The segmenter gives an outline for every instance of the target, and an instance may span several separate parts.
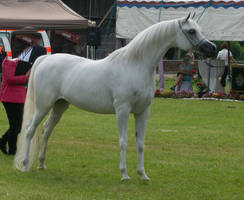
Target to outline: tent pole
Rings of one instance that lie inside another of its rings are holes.
[[[208,75],[207,86],[210,91],[210,82],[211,68],[210,59],[208,59]]]
[[[88,15],[88,19],[91,20],[91,14],[92,0],[89,0],[89,6]],[[90,46],[88,45],[86,45],[86,57],[89,58],[90,58]]]
[[[94,59],[96,59],[96,48],[95,46],[91,46],[87,45],[87,58]],[[91,20],[92,16],[92,1],[94,0],[89,0],[89,8],[88,19]]]
[[[91,20],[91,16],[92,8],[92,0],[89,0],[89,12],[88,19]]]
[[[228,89],[227,93],[230,93],[232,86],[231,87],[231,82],[232,78],[230,72],[230,41],[228,41],[228,72],[227,77],[228,85]]]
[[[113,8],[114,5],[112,5],[106,13],[105,15],[97,27],[100,28],[103,23],[108,16],[111,12]]]

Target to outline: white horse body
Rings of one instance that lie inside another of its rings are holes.
[[[135,118],[135,126],[138,157],[138,162],[137,171],[145,181],[149,179],[146,174],[144,168],[144,143],[146,122],[149,115],[150,105],[154,95],[155,87],[155,78],[156,66],[160,59],[170,47],[178,47],[185,50],[190,49],[196,46],[210,55],[215,51],[215,47],[200,34],[196,23],[188,18],[164,22],[153,25],[136,36],[127,46],[115,51],[104,59],[95,61],[68,54],[55,54],[38,58],[33,67],[30,78],[25,108],[21,134],[15,159],[15,164],[16,168],[25,171],[29,170],[31,161],[29,154],[34,152],[31,148],[37,135],[35,132],[39,124],[51,108],[51,113],[44,125],[44,132],[39,156],[40,164],[39,168],[44,168],[45,153],[48,139],[53,129],[60,119],[63,113],[67,108],[70,103],[82,109],[92,112],[107,114],[115,113],[117,119],[121,152],[120,155],[120,169],[122,173],[122,180],[129,179],[126,170],[126,151],[128,142],[127,133],[129,113],[133,113]],[[192,32],[188,37],[188,31],[193,29],[196,31],[193,36]]]
[[[43,101],[43,99],[47,99],[47,101],[55,102],[59,99],[63,99],[76,106],[91,112],[107,114],[115,113],[115,109],[114,104],[117,102],[126,102],[130,105],[132,113],[138,113],[144,110],[150,103],[153,97],[154,89],[154,78],[153,73],[149,80],[145,75],[143,70],[138,70],[125,63],[124,66],[113,61],[110,65],[106,64],[108,58],[106,59],[95,61],[67,54],[55,54],[50,56],[46,56],[37,68],[34,76],[38,75],[34,79],[34,85],[37,85],[35,91],[42,97],[36,101]],[[59,81],[58,81],[52,77],[59,77]],[[49,88],[49,90],[42,90],[42,88]],[[69,63],[63,66],[62,63]],[[45,81],[40,81],[44,77]]]

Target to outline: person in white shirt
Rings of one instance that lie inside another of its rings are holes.
[[[219,60],[224,60],[225,64],[225,68],[224,73],[221,78],[221,84],[224,88],[226,84],[226,78],[229,72],[228,54],[228,52],[229,46],[227,42],[224,42],[221,47],[221,49],[218,53],[217,58]],[[236,64],[237,64],[236,60],[233,57],[231,51],[229,51],[229,55],[231,60]]]
[[[18,56],[19,60],[27,62],[29,62],[30,57],[32,52],[33,47],[31,46],[29,46],[25,48],[19,56],[19,58]]]

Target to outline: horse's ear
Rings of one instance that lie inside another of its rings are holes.
[[[194,12],[191,18],[191,19],[195,19],[194,18],[196,14],[196,12]]]
[[[191,15],[191,13],[189,13],[188,16],[183,19],[183,24],[187,22]]]

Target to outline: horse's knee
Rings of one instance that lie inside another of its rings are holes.
[[[120,142],[120,148],[123,152],[124,151],[126,150],[128,145],[127,142],[121,141]]]
[[[143,152],[144,150],[144,144],[140,143],[141,144],[137,144],[137,148],[138,152]]]

